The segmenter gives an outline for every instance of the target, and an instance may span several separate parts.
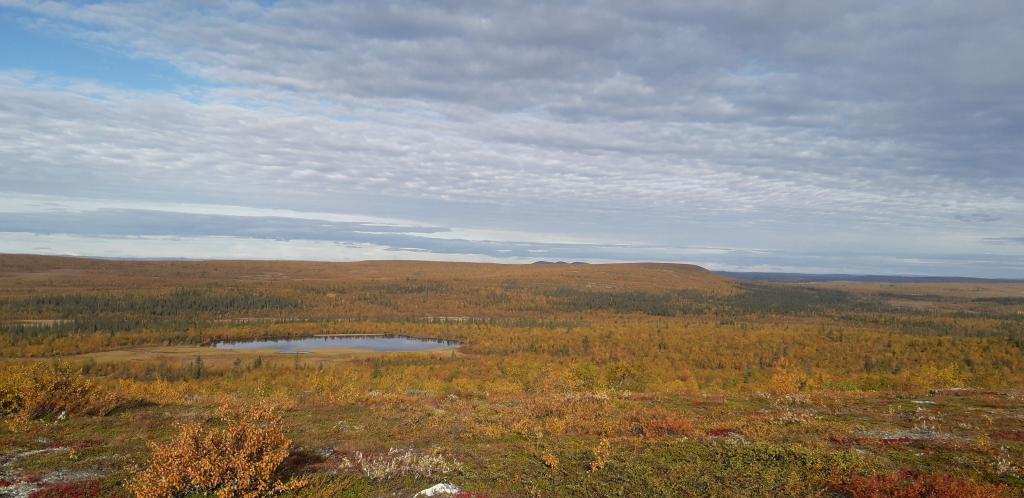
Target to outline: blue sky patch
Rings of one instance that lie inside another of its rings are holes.
[[[201,84],[199,80],[183,73],[172,65],[165,62],[129,56],[110,47],[80,39],[53,29],[31,27],[30,18],[21,13],[0,7],[0,46],[5,47],[0,52],[0,68],[7,69],[27,70],[69,78],[94,80],[118,87],[142,90],[166,90],[184,86]]]

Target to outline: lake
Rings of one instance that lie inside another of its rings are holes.
[[[239,350],[270,349],[283,353],[301,353],[326,349],[355,349],[385,352],[407,352],[454,349],[460,346],[454,342],[395,336],[322,336],[314,337],[288,339],[230,342],[217,342],[211,346],[217,349]]]

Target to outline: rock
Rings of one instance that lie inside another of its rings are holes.
[[[0,498],[26,498],[40,489],[39,485],[31,483],[16,483],[8,486],[0,487]]]
[[[460,488],[450,483],[439,483],[429,488],[422,490],[416,494],[415,494],[413,498],[428,497],[440,497],[453,496],[463,491]]]

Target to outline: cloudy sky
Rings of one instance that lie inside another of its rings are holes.
[[[302,1],[80,2],[0,0],[0,252],[127,257],[254,258],[345,260],[398,258],[520,262],[539,260],[676,261],[734,270],[1024,277],[1024,4],[1018,1],[787,1],[515,2],[306,2]]]

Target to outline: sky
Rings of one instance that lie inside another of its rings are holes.
[[[965,276],[1024,279],[1024,4],[1018,1],[656,1],[512,2],[508,1],[364,2],[258,1],[146,2],[0,0],[0,252],[143,258],[359,260],[406,259],[525,263],[539,260],[684,262],[719,270]]]

